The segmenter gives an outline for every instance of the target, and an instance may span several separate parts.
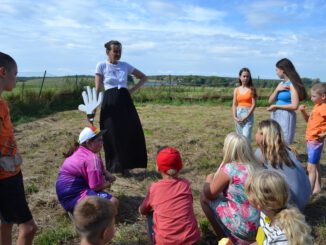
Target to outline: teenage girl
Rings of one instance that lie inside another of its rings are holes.
[[[310,234],[311,230],[305,221],[304,217],[297,208],[288,206],[288,201],[290,193],[288,186],[284,178],[280,174],[275,171],[269,170],[262,170],[254,173],[247,181],[245,188],[250,203],[258,209],[261,210],[260,225],[263,231],[263,241],[262,243],[258,241],[254,244],[297,245],[309,245],[314,243]],[[261,232],[259,229],[258,234]]]
[[[294,139],[296,126],[296,115],[295,111],[299,105],[299,101],[307,99],[307,93],[300,77],[291,61],[285,58],[280,60],[276,64],[276,73],[279,78],[284,81],[280,82],[274,91],[269,98],[269,103],[272,104],[267,110],[272,112],[271,118],[278,122],[283,130],[285,140],[288,144],[292,144]]]
[[[256,101],[257,95],[256,90],[253,85],[250,70],[247,68],[242,68],[239,73],[239,86],[234,89],[233,102],[232,110],[235,123],[236,133],[243,135],[251,142],[251,136],[254,120],[254,115],[253,113],[256,105]]]
[[[234,244],[250,244],[254,242],[258,226],[259,218],[259,213],[254,207],[250,205],[244,190],[245,183],[249,174],[252,170],[254,166],[257,166],[256,161],[248,140],[243,136],[235,133],[231,133],[226,136],[223,149],[224,155],[223,161],[215,174],[209,174],[206,179],[201,197],[201,205],[204,212],[219,239],[225,237],[229,237]]]
[[[286,181],[289,186],[290,192],[290,203],[295,205],[302,210],[309,201],[311,192],[311,188],[308,177],[301,163],[297,158],[295,153],[288,147],[284,140],[281,127],[276,121],[271,119],[267,120],[264,120],[259,123],[256,135],[256,143],[258,147],[255,153],[257,158],[264,167],[278,172],[285,177]]]

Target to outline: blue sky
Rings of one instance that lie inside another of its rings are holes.
[[[42,74],[44,70],[53,75],[94,74],[96,63],[106,59],[104,43],[112,39],[121,41],[123,45],[122,59],[149,75],[162,74],[236,76],[242,67],[250,67],[253,77],[275,78],[275,63],[280,59],[286,57],[291,59],[302,77],[319,78],[326,82],[326,22],[324,17],[326,12],[326,1],[320,0],[297,1],[293,0],[268,0],[264,1],[234,0],[168,0],[164,1],[154,0],[93,0],[89,1],[77,0],[24,0],[0,0],[0,50],[13,56],[17,61],[20,75]]]

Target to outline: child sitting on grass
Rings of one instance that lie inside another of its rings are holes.
[[[251,175],[247,182],[245,189],[249,200],[251,204],[261,211],[260,221],[260,225],[264,233],[263,243],[253,243],[256,244],[261,244],[268,245],[266,244],[293,245],[312,245],[313,243],[311,235],[310,236],[311,229],[306,223],[304,217],[296,207],[289,207],[288,202],[290,195],[289,188],[283,176],[274,170],[261,170]]]
[[[108,243],[113,238],[115,231],[115,223],[116,209],[109,200],[96,196],[90,196],[81,201],[77,204],[75,209],[73,215],[74,222],[76,229],[80,235],[81,239],[80,245],[103,245]]]
[[[215,174],[209,174],[206,179],[201,197],[201,202],[202,208],[207,218],[211,224],[218,238],[229,237],[233,244],[251,244],[255,239],[259,221],[259,213],[249,202],[244,190],[245,183],[249,174],[257,164],[255,157],[248,141],[244,136],[234,133],[229,133],[225,139],[223,151],[224,155],[223,160]]]
[[[59,201],[66,211],[72,213],[77,202],[88,196],[99,196],[110,200],[115,207],[118,208],[118,199],[108,193],[103,191],[105,188],[110,187],[116,178],[112,175],[104,168],[103,163],[98,153],[99,153],[102,148],[103,142],[102,135],[106,131],[101,131],[92,125],[91,127],[85,127],[81,132],[79,136],[79,142],[69,149],[65,155],[66,157],[60,169],[56,184],[56,189]]]
[[[321,175],[320,162],[322,151],[324,145],[324,141],[326,134],[326,83],[318,83],[313,85],[311,89],[311,99],[314,104],[314,106],[310,116],[306,113],[306,108],[304,105],[300,105],[299,110],[301,111],[304,118],[307,123],[306,136],[306,143],[308,155],[308,161],[307,168],[310,182],[313,194],[318,194],[321,190]]]
[[[197,242],[200,238],[200,234],[194,212],[193,207],[193,198],[189,180],[179,177],[179,173],[182,168],[182,160],[178,151],[171,147],[166,147],[158,151],[157,158],[157,168],[163,179],[151,185],[145,199],[139,207],[139,212],[143,215],[147,215],[148,217],[150,239],[153,244],[160,244],[164,245],[171,244],[176,244],[191,245]],[[151,220],[151,214],[153,211],[153,220]]]

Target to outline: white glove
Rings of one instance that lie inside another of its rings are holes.
[[[87,86],[85,91],[82,92],[82,96],[83,98],[84,104],[80,104],[78,107],[79,110],[86,113],[88,118],[90,122],[93,122],[95,114],[95,110],[102,102],[103,98],[103,94],[101,91],[98,96],[99,97],[97,97],[95,88],[90,89],[92,88],[89,86]]]

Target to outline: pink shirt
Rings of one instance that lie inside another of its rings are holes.
[[[79,146],[79,148],[69,157],[65,159],[60,169],[56,185],[56,190],[60,201],[63,206],[66,210],[71,209],[76,203],[76,201],[83,199],[87,195],[87,191],[91,189],[101,188],[104,184],[105,180],[103,174],[104,169],[102,160],[99,156],[83,146]]]
[[[153,229],[155,234],[154,236],[155,244],[173,245],[178,244],[188,245],[193,244],[200,239],[200,235],[193,209],[193,197],[189,181],[181,178],[175,178],[173,179],[163,179],[151,185],[145,199],[141,205],[141,208],[145,209],[149,212],[152,208],[154,211],[154,216],[153,214],[154,224]]]

